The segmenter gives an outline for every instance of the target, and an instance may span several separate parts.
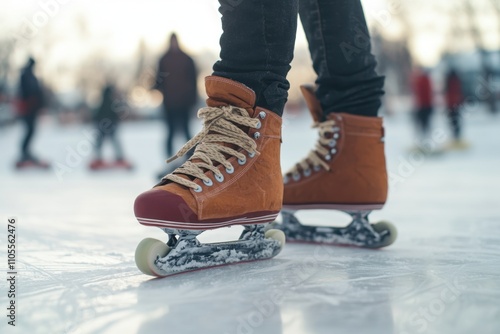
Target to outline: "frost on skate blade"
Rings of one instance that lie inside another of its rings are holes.
[[[368,215],[371,211],[355,212],[346,212],[354,218],[351,223],[345,227],[338,227],[308,226],[301,224],[293,212],[282,211],[283,223],[273,226],[282,230],[289,241],[317,243],[347,245],[362,247],[377,248],[387,246],[393,242],[396,236],[391,234],[395,234],[395,229],[390,229],[378,230],[374,228],[375,226],[370,224],[368,220]]]
[[[246,226],[239,240],[227,242],[202,244],[196,239],[196,235],[202,231],[183,231],[164,229],[170,236],[173,242],[169,241],[172,248],[168,254],[162,258],[158,257],[154,264],[165,276],[183,272],[229,264],[267,259],[274,257],[281,251],[282,246],[280,242],[274,239],[264,237],[264,225],[253,225],[251,226]],[[181,236],[177,241],[175,237],[177,233]]]

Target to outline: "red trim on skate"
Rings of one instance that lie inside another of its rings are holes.
[[[269,223],[275,220],[279,212],[275,213],[251,217],[254,215],[263,213],[256,213],[248,214],[244,216],[230,218],[226,218],[227,220],[214,219],[195,222],[180,222],[138,217],[135,218],[143,225],[177,229],[192,230],[205,230],[237,225],[248,225]]]

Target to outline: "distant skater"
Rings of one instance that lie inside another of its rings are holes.
[[[414,101],[416,109],[414,112],[414,116],[420,141],[424,141],[429,135],[431,117],[433,113],[433,90],[430,76],[424,69],[417,69],[413,75],[413,85]]]
[[[168,133],[166,143],[166,153],[169,158],[174,154],[173,142],[177,133],[183,135],[186,141],[192,138],[189,128],[189,121],[197,100],[197,72],[193,59],[182,50],[179,44],[176,34],[174,32],[170,37],[170,45],[168,51],[160,58],[155,89],[156,88],[163,94],[163,104],[164,118],[168,129]]]
[[[26,65],[22,70],[20,78],[18,97],[18,112],[21,120],[25,127],[25,134],[21,142],[21,154],[20,158],[16,164],[16,168],[36,167],[47,168],[49,167],[48,163],[41,161],[32,154],[31,149],[31,145],[36,128],[36,122],[39,114],[44,105],[43,90],[39,82],[34,73],[35,60],[30,57]]]
[[[462,89],[462,84],[459,76],[455,69],[450,69],[446,76],[445,96],[448,116],[452,132],[453,139],[448,148],[451,149],[463,149],[467,148],[467,144],[462,139],[462,129],[463,121],[460,112],[461,105],[464,101],[464,97]]]
[[[102,92],[102,101],[94,116],[94,122],[97,129],[97,136],[95,144],[95,157],[89,166],[93,170],[97,170],[111,168],[121,168],[130,169],[132,166],[124,158],[122,146],[117,137],[116,132],[119,125],[120,118],[115,108],[115,102],[117,99],[116,91],[113,85],[107,83]],[[105,139],[109,139],[113,147],[115,154],[115,161],[110,163],[102,159],[102,147]]]

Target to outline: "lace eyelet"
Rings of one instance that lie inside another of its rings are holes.
[[[239,158],[238,161],[239,166],[240,165],[244,165],[246,162],[246,158],[245,158],[241,160]]]
[[[332,160],[330,159],[332,158],[330,154],[329,154],[325,156],[325,160],[328,161]]]
[[[304,175],[305,177],[309,177],[311,174],[311,169],[307,168],[309,169],[304,170]]]
[[[321,167],[319,165],[315,165],[313,168],[315,172],[316,171],[317,172],[321,170]]]
[[[234,172],[234,168],[231,164],[231,168],[227,169],[229,168],[226,168],[226,172],[229,174],[235,173]]]
[[[211,179],[208,179],[208,181],[204,180],[203,181],[204,184],[208,186],[212,186],[213,184],[213,183]]]
[[[248,156],[251,158],[255,157],[256,153],[255,152],[251,152],[247,154],[249,155]]]
[[[217,175],[216,173],[215,178],[219,183],[220,183],[224,181],[224,177],[223,174]]]
[[[259,121],[256,127],[256,129],[260,129],[262,127],[262,123]]]
[[[333,138],[338,139],[339,138],[339,134],[338,133],[334,133]]]
[[[331,139],[333,140],[330,140],[329,145],[331,147],[335,147],[337,142],[335,139]]]
[[[261,119],[265,119],[266,115],[266,112],[265,111],[261,111],[259,114],[259,116]]]
[[[261,138],[260,137],[260,132],[255,132],[254,134],[254,138],[257,139]]]
[[[333,154],[336,154],[337,152],[337,151],[335,148],[330,151],[332,155]]]
[[[294,181],[299,181],[301,177],[299,173],[294,173],[292,177]]]
[[[200,191],[201,193],[203,189],[202,188],[199,184],[195,190],[194,188],[194,192],[200,193]]]

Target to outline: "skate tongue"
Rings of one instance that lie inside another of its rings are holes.
[[[245,109],[249,114],[250,117],[256,117],[257,111],[254,107],[256,102],[256,96],[253,90],[241,83],[225,78],[217,76],[209,76],[205,78],[206,93],[207,91],[208,98],[206,102],[208,106],[213,107],[229,106],[229,105]],[[237,146],[225,143],[220,143],[221,145],[230,147],[237,150]],[[236,125],[246,133],[250,130],[244,126]],[[230,157],[226,155],[226,159]]]
[[[205,78],[206,92],[208,96],[206,102],[208,106],[214,107],[227,106],[229,105],[246,109],[250,116],[251,117],[255,117],[256,111],[254,108],[256,100],[256,96],[253,90],[243,84],[226,78],[215,76],[209,76]]]
[[[315,89],[313,85],[301,85],[300,88],[306,102],[308,108],[313,119],[315,123],[318,123],[324,121],[324,117],[322,108],[320,103],[315,94]]]

